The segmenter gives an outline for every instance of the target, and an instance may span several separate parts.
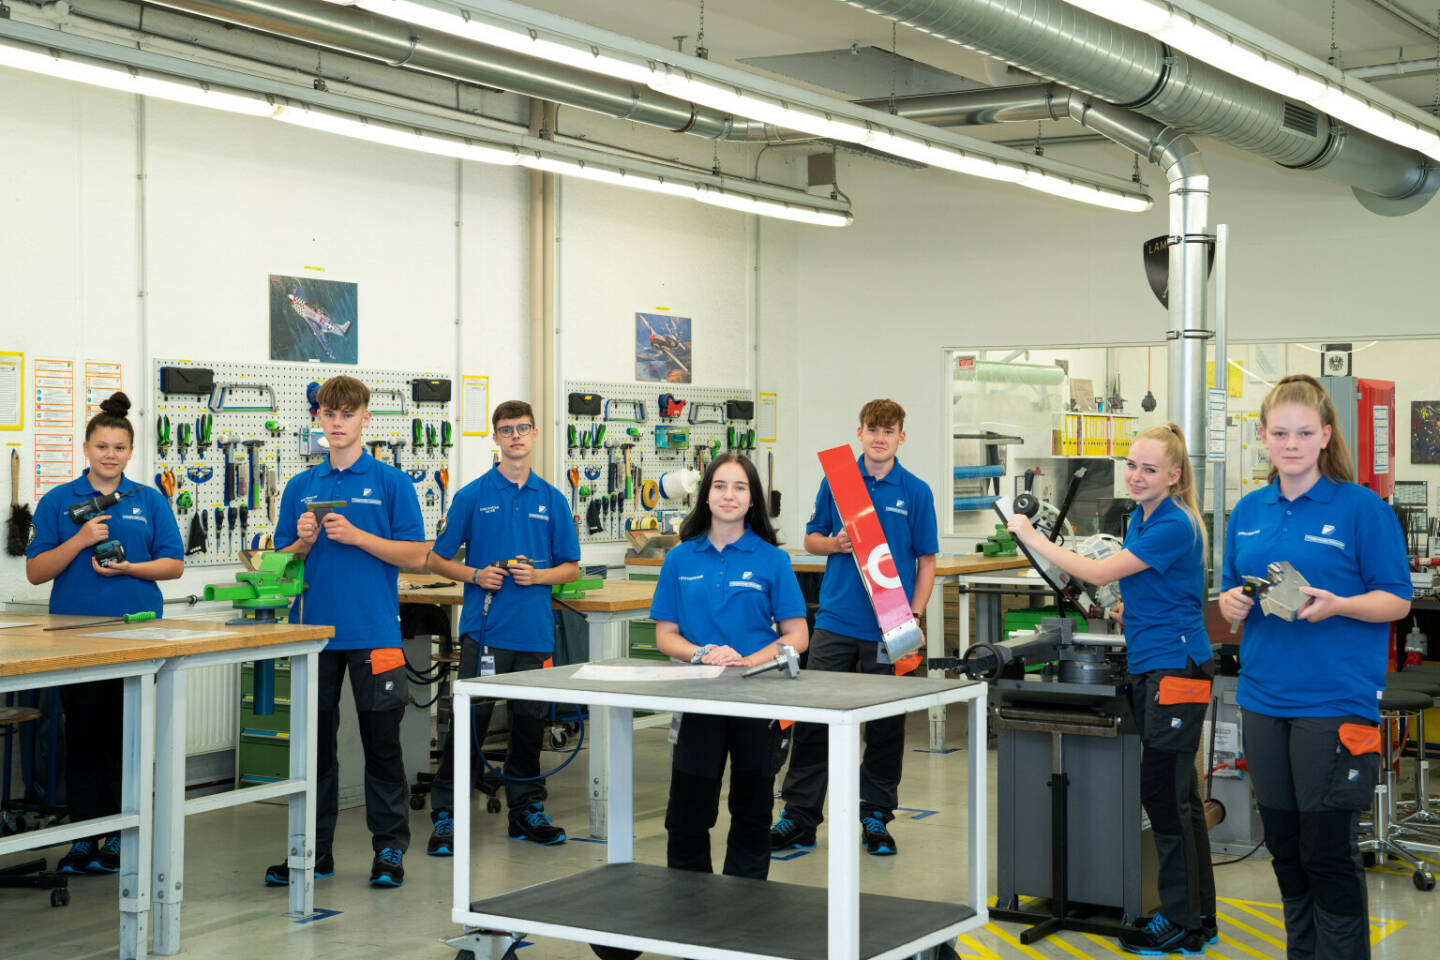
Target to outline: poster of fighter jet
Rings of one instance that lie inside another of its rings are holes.
[[[270,360],[311,361],[358,364],[358,284],[308,277],[269,275],[270,338]]]
[[[692,383],[692,320],[661,314],[653,314],[636,312],[636,380],[676,383]]]

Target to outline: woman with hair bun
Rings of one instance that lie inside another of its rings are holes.
[[[101,411],[87,423],[83,450],[89,466],[75,480],[51,490],[40,500],[35,512],[33,538],[27,549],[26,574],[31,585],[53,582],[48,612],[111,618],[146,611],[162,616],[163,600],[156,581],[175,579],[183,574],[183,542],[167,500],[159,491],[123,476],[134,450],[134,429],[127,416],[131,401],[118,391],[100,404]],[[116,679],[59,687],[65,714],[67,799],[72,823],[120,812],[123,712],[123,681]],[[119,870],[119,836],[114,835],[78,840],[58,864],[60,873],[113,873]],[[121,499],[82,523],[75,523],[66,512],[77,504],[114,493]],[[103,564],[96,558],[97,547],[102,547]]]
[[[1260,409],[1262,437],[1271,458],[1270,484],[1243,497],[1229,517],[1220,609],[1228,620],[1244,621],[1237,700],[1243,711],[1243,745],[1282,900],[1289,957],[1352,960],[1371,956],[1366,883],[1356,838],[1359,810],[1369,810],[1379,764],[1378,694],[1385,686],[1390,624],[1409,613],[1412,591],[1403,533],[1390,507],[1373,492],[1353,482],[1355,472],[1329,396],[1313,376],[1294,375],[1283,378],[1267,395]],[[1300,590],[1309,598],[1292,621],[1264,614],[1243,590],[1246,576],[1266,578],[1268,564],[1286,560],[1310,584]]]
[[[1128,491],[1137,506],[1130,516],[1122,551],[1101,560],[1083,557],[1048,540],[1018,513],[1007,526],[1028,551],[1081,580],[1098,586],[1119,580],[1122,594],[1131,705],[1141,737],[1141,799],[1151,824],[1158,859],[1157,882],[1161,908],[1119,937],[1122,948],[1138,954],[1203,953],[1206,944],[1218,941],[1215,893],[1206,822],[1196,780],[1194,757],[1199,746],[1214,671],[1213,654],[1204,625],[1205,529],[1199,513],[1193,476],[1181,427],[1169,423],[1142,431],[1132,443],[1124,468]]]

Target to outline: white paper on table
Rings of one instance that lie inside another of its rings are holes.
[[[574,679],[622,682],[639,682],[672,681],[694,679],[710,679],[722,675],[726,669],[724,666],[703,664],[695,665],[654,666],[597,664],[590,663],[583,665],[572,675]]]
[[[122,629],[103,632],[84,633],[80,635],[91,637],[120,638],[138,640],[184,640],[233,635],[238,631],[198,630],[157,627],[134,629]]]
[[[13,628],[29,626],[38,626],[40,622],[28,621],[0,621],[0,629]]]

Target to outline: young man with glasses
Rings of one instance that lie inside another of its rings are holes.
[[[465,584],[460,629],[462,637],[460,677],[471,678],[553,666],[555,635],[550,586],[579,578],[580,545],[565,495],[531,471],[532,452],[539,433],[529,403],[508,400],[495,408],[491,421],[502,458],[491,470],[462,488],[456,495],[429,558],[429,569]],[[545,814],[546,785],[540,774],[539,758],[549,703],[509,700],[510,732],[504,769],[511,838],[546,845],[563,843],[567,835]],[[454,744],[453,721],[431,791],[433,831],[426,850],[430,856],[453,856]],[[477,776],[483,769],[478,745],[483,742],[494,704],[486,700],[475,705],[471,752]],[[464,562],[453,561],[463,546]],[[469,803],[468,783],[462,798]]]

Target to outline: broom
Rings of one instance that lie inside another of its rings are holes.
[[[12,449],[11,464],[12,504],[7,529],[6,545],[7,553],[12,556],[23,556],[28,545],[32,522],[31,508],[19,503],[20,456],[18,451]]]

